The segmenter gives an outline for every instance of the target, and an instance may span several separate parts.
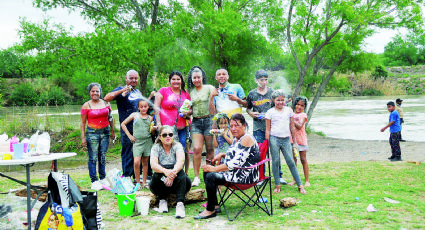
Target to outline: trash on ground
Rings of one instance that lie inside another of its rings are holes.
[[[369,204],[367,208],[367,211],[370,212],[376,212],[377,210],[377,208],[376,210],[372,204]]]
[[[390,198],[384,197],[384,199],[386,202],[393,203],[394,204],[399,203],[401,202]]]

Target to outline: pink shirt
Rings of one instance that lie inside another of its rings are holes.
[[[111,111],[111,107],[107,105],[107,107],[100,109],[81,109],[81,115],[87,115],[88,127],[96,129],[106,128],[109,124],[109,120],[108,116],[110,111]]]
[[[305,122],[301,129],[296,129],[295,127],[295,135],[297,143],[297,144],[305,146],[308,146],[307,139],[307,135],[305,129]],[[306,121],[307,119],[307,114],[303,112],[301,113],[295,113],[293,117],[294,121],[294,122],[299,123],[304,118]]]
[[[173,92],[170,87],[164,87],[159,90],[159,92],[163,97],[162,102],[160,106],[160,116],[161,124],[164,125],[168,125],[173,126],[175,123],[178,110],[179,100],[180,102],[180,107],[181,107],[185,99],[191,100],[190,96],[187,92],[181,91],[181,96],[178,94],[173,93]],[[177,123],[177,127],[185,127],[186,125],[186,119],[179,117]]]

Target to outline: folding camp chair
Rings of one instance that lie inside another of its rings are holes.
[[[237,217],[247,206],[252,207],[257,207],[264,211],[269,216],[273,214],[272,199],[271,179],[270,168],[270,160],[268,156],[269,144],[266,139],[263,143],[259,143],[260,155],[260,162],[252,166],[245,168],[237,168],[242,170],[251,169],[259,166],[259,172],[260,174],[259,181],[255,183],[247,184],[236,183],[230,182],[226,182],[224,186],[226,187],[225,192],[219,192],[220,201],[219,202],[219,206],[224,208],[224,209],[230,222],[231,221],[235,220]],[[229,213],[226,207],[226,203],[232,195],[238,197],[244,204],[237,214],[232,218],[229,215]],[[269,190],[268,198],[263,196],[263,193],[268,184]],[[264,168],[266,163],[268,163],[268,176],[266,176]],[[249,188],[253,188],[253,192],[248,192]],[[268,157],[266,160],[266,156]]]

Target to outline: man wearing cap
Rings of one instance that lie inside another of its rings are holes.
[[[399,98],[397,99],[396,100],[395,110],[398,111],[400,119],[400,127],[404,122],[403,116],[404,116],[403,108],[401,108],[402,102],[403,100]],[[402,139],[401,132],[400,135],[400,140],[401,142],[405,142],[406,141]]]
[[[229,77],[227,69],[221,68],[216,71],[216,79],[219,84],[219,88],[215,94],[211,94],[211,96],[214,96],[214,103],[216,108],[215,112],[220,113],[226,113],[229,118],[236,113],[242,113],[242,107],[246,107],[247,103],[245,99],[245,94],[243,88],[238,84],[232,84],[228,82]]]
[[[273,101],[271,97],[274,90],[267,86],[268,82],[268,73],[264,70],[258,70],[255,74],[255,82],[257,83],[258,87],[250,91],[247,98],[247,112],[253,119],[253,135],[258,143],[262,143],[265,139],[266,121],[264,117],[265,113],[273,106]],[[280,183],[286,184],[286,181],[282,178],[280,178]],[[279,173],[282,175],[282,172]]]

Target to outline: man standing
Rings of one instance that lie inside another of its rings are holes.
[[[253,119],[253,135],[258,143],[262,143],[265,139],[266,121],[264,117],[265,113],[273,106],[273,102],[271,96],[274,90],[267,86],[268,82],[268,73],[264,70],[258,70],[255,74],[255,81],[259,87],[250,91],[247,98],[247,112]],[[286,184],[286,181],[282,178],[280,178],[280,184]],[[281,169],[279,174],[282,175]]]
[[[400,122],[400,118],[398,113],[395,109],[395,105],[393,101],[391,101],[387,103],[387,108],[390,113],[389,119],[389,123],[384,127],[380,131],[383,132],[389,127],[390,127],[390,135],[389,142],[391,147],[392,153],[391,157],[388,158],[389,160],[394,161],[401,161],[401,153],[399,141],[401,139],[400,137],[401,129]]]
[[[118,111],[120,124],[132,113],[138,111],[138,101],[143,98],[141,93],[136,87],[138,84],[139,76],[137,71],[133,70],[129,70],[127,73],[125,78],[126,82],[126,86],[121,86],[116,88],[105,96],[104,100],[108,102],[116,100]],[[132,143],[123,130],[120,127],[121,141],[122,147],[121,154],[122,164],[123,176],[129,177],[134,175],[134,164],[132,147]],[[131,134],[133,134],[133,123],[129,122],[126,127]]]
[[[214,102],[216,109],[216,113],[226,113],[229,118],[236,113],[242,113],[242,107],[246,107],[247,103],[245,99],[245,94],[243,88],[238,84],[232,84],[228,82],[229,77],[227,69],[221,68],[216,71],[216,79],[219,84],[219,88],[217,92],[211,96],[214,96]]]
[[[400,127],[404,122],[404,118],[403,120],[404,114],[402,106],[401,108],[402,102],[403,100],[399,98],[397,99],[396,100],[395,110],[399,113],[400,119]],[[400,140],[401,142],[405,142],[404,138],[403,140],[400,132],[400,134]]]

